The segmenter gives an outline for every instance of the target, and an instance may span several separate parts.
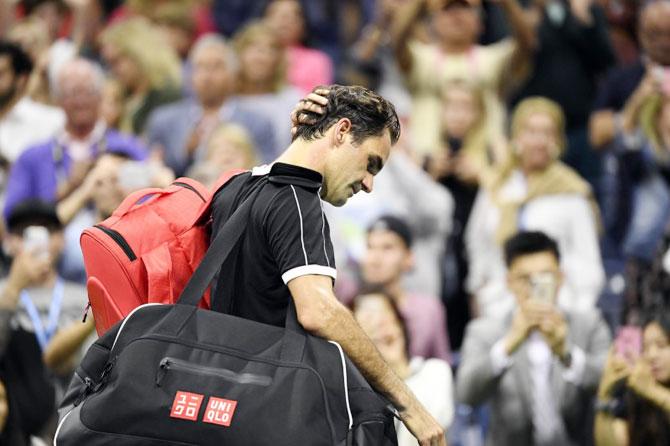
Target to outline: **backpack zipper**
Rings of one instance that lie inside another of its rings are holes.
[[[137,258],[131,247],[120,233],[114,230],[98,224],[93,226],[102,231],[115,241],[122,249],[126,255],[131,261],[135,261]]]
[[[158,371],[156,377],[156,385],[160,387],[164,378],[170,370],[177,370],[195,374],[212,376],[221,378],[225,380],[241,384],[249,384],[263,386],[269,386],[273,380],[268,376],[259,375],[250,373],[238,373],[227,369],[204,366],[172,357],[165,357],[160,361]]]
[[[182,182],[173,182],[172,185],[174,185],[185,188],[192,191],[193,192],[198,195],[198,197],[204,202],[208,201],[194,188],[194,187],[186,183]]]

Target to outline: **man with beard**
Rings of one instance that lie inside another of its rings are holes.
[[[4,41],[0,41],[0,156],[11,163],[15,161],[25,148],[48,138],[62,128],[64,121],[64,115],[59,109],[35,102],[24,95],[29,76],[33,67],[33,63],[27,54],[17,45]]]

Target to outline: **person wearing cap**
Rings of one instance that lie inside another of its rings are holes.
[[[93,332],[94,325],[91,317],[82,325],[82,319],[88,300],[86,288],[80,284],[68,281],[59,276],[56,265],[63,252],[64,246],[63,228],[58,218],[54,205],[40,200],[26,200],[15,205],[7,220],[8,233],[4,240],[4,247],[12,261],[8,277],[0,282],[0,353],[5,352],[13,331],[18,328],[34,334],[44,361],[54,377],[58,398],[67,387],[84,344]]]
[[[387,215],[379,218],[370,225],[367,234],[367,249],[362,261],[362,275],[365,285],[381,286],[392,296],[407,325],[409,336],[409,352],[412,357],[437,358],[450,362],[450,356],[448,337],[446,332],[445,311],[439,299],[435,296],[413,293],[407,290],[403,283],[403,276],[413,268],[414,260],[412,249],[412,233],[405,221],[395,216]]]
[[[395,48],[397,62],[406,79],[413,101],[413,108],[411,124],[417,151],[426,156],[439,147],[440,111],[441,90],[445,82],[461,79],[468,79],[481,85],[484,89],[488,132],[496,144],[504,139],[504,106],[501,94],[510,88],[512,83],[522,76],[536,39],[534,29],[517,0],[502,0],[498,2],[509,22],[512,36],[490,45],[479,45],[477,41],[482,28],[482,15],[481,0],[409,0],[404,8],[397,8],[389,36]],[[421,12],[426,9],[429,13],[433,37],[432,42],[426,43],[411,38],[411,31]]]

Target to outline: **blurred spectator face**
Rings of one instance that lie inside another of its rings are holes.
[[[41,276],[37,282],[45,280],[51,271],[56,268],[65,246],[65,241],[62,230],[58,229],[49,229],[49,236],[48,254],[50,260],[49,265],[46,265],[44,270],[40,272]],[[8,255],[13,258],[19,255],[24,249],[24,242],[23,231],[28,225],[24,227],[8,233],[5,238],[3,247]]]
[[[207,146],[208,151],[207,156],[207,162],[215,166],[219,172],[223,172],[234,169],[247,169],[253,166],[254,160],[250,159],[249,151],[235,142],[223,132],[214,132]]]
[[[462,140],[478,121],[481,115],[482,111],[474,92],[464,86],[459,86],[453,85],[448,88],[444,95],[443,108],[443,127],[448,136]]]
[[[79,61],[74,61],[63,67],[58,76],[58,87],[57,91],[59,104],[65,112],[68,124],[77,127],[94,126],[98,119],[101,107],[101,102],[102,98],[100,80],[91,65],[87,62]]]
[[[670,66],[670,3],[660,1],[652,3],[643,10],[641,21],[641,26],[640,39],[642,46],[646,53],[653,62],[666,66]]]
[[[525,121],[521,124],[513,142],[522,167],[528,171],[535,171],[544,169],[559,156],[559,152],[558,137],[557,136],[558,130],[551,116],[545,113],[537,112],[526,117]]]
[[[561,279],[559,263],[554,254],[549,251],[544,251],[525,255],[517,257],[508,268],[508,286],[510,290],[515,296],[517,302],[520,306],[529,299],[542,299],[555,303]],[[554,286],[550,293],[539,293],[534,289],[533,282],[537,277],[548,277],[552,278]]]
[[[367,249],[361,265],[362,269],[363,278],[366,283],[377,285],[386,285],[400,278],[403,274],[411,269],[413,265],[413,257],[411,251],[405,244],[402,238],[394,232],[389,230],[373,230],[367,234]]]
[[[123,91],[119,83],[112,80],[107,80],[103,88],[101,102],[101,114],[108,127],[117,128],[123,112]]]
[[[369,294],[357,297],[354,313],[355,318],[361,327],[371,339],[381,354],[385,361],[391,364],[395,364],[406,361],[406,342],[401,323],[398,319],[387,297],[377,294]]]
[[[455,0],[447,2],[433,13],[432,20],[433,29],[437,35],[439,40],[455,45],[471,45],[475,43],[479,34],[481,25],[480,14],[479,10],[475,7],[462,0]]]
[[[105,174],[100,176],[96,182],[96,187],[93,188],[92,200],[96,208],[103,218],[110,216],[113,212],[121,203],[127,194],[127,191],[123,189],[119,182],[119,172],[124,163],[128,160],[123,157],[107,154],[100,157],[96,163],[105,163]]]
[[[226,96],[232,92],[234,81],[234,74],[230,67],[228,66],[224,49],[218,45],[212,44],[197,49],[193,55],[192,60],[192,79],[194,91],[200,102],[204,105],[217,105]]]
[[[305,25],[302,8],[298,0],[276,0],[271,2],[266,11],[265,17],[268,23],[274,30],[286,46],[298,45],[302,42],[305,32]]]
[[[131,91],[142,82],[142,73],[140,68],[134,60],[110,42],[103,46],[103,56],[109,67],[114,77],[123,85],[125,89]]]
[[[280,65],[282,54],[280,48],[277,47],[275,39],[271,36],[256,36],[256,38],[242,49],[240,56],[241,68],[245,79],[250,82],[255,83],[265,83],[275,81],[277,67]]]
[[[57,38],[62,22],[62,12],[60,7],[56,1],[44,1],[33,10],[31,15],[40,19],[43,20],[47,27],[48,35],[51,41]]]
[[[192,40],[192,36],[188,31],[181,27],[168,24],[159,24],[158,28],[164,36],[169,45],[183,58],[186,57],[190,48]]]
[[[665,385],[670,385],[670,339],[667,333],[663,329],[661,325],[656,322],[652,322],[645,327],[643,334],[643,356],[647,361],[650,366],[652,375],[656,381]]]

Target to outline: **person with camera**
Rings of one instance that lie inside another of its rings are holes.
[[[595,437],[597,446],[624,446],[665,445],[670,442],[670,312],[665,308],[652,308],[656,311],[649,311],[640,334],[631,342],[619,342],[611,349],[607,360],[598,392],[598,400],[596,404]]]
[[[610,342],[610,334],[605,322],[596,310],[564,311],[556,306],[558,290],[563,278],[559,265],[560,256],[556,242],[542,232],[519,232],[505,243],[505,259],[507,267],[507,284],[516,301],[516,308],[502,317],[491,316],[474,320],[467,327],[456,385],[457,401],[473,406],[491,402],[492,408],[487,445],[571,445],[584,443],[589,435],[588,411],[591,406],[588,402],[595,393]]]

